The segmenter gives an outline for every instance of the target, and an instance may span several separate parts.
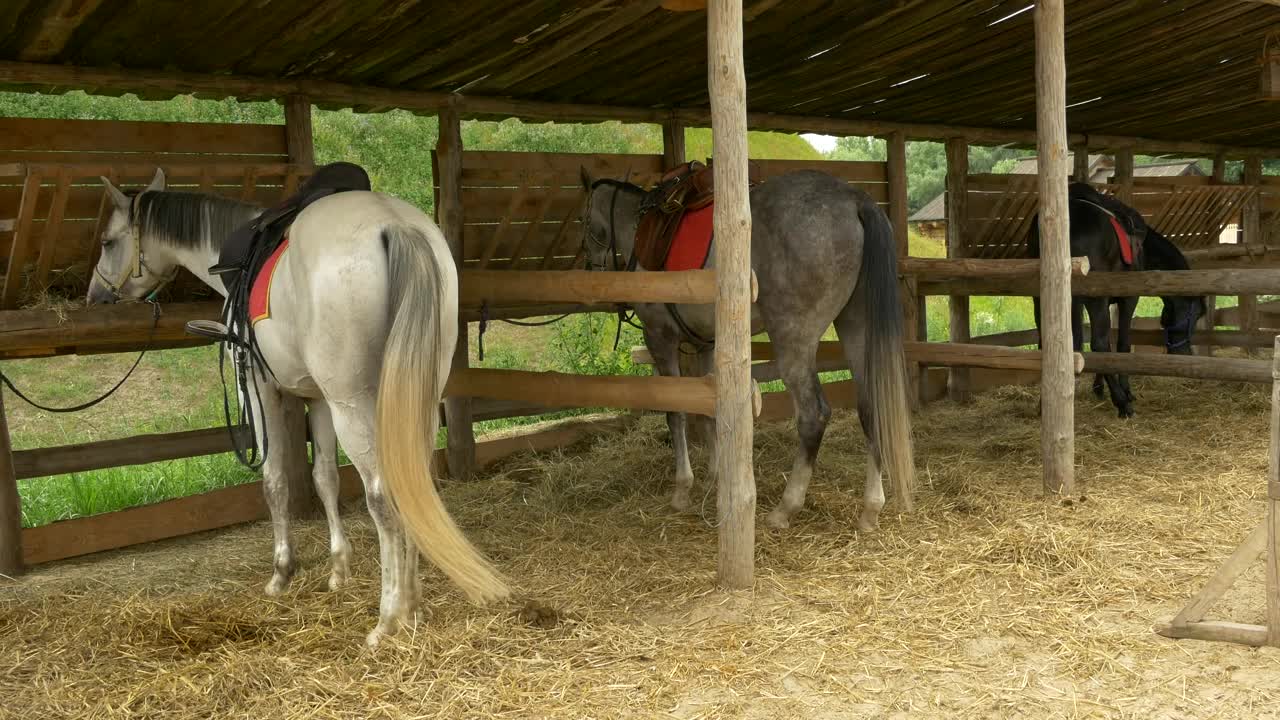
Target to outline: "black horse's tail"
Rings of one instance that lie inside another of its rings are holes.
[[[859,283],[866,301],[865,314],[864,389],[873,417],[871,423],[866,424],[880,458],[880,467],[890,473],[895,495],[903,510],[910,511],[913,506],[913,490],[915,475],[907,375],[903,342],[903,310],[900,300],[893,231],[885,212],[868,198],[861,198],[859,211],[864,237]]]

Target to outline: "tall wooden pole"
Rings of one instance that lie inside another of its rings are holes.
[[[284,471],[289,490],[289,516],[295,519],[311,518],[319,515],[321,506],[313,484],[307,437],[307,418],[305,402],[300,398],[285,394],[281,404],[283,422],[288,440],[284,446],[271,448],[272,452],[284,453]],[[284,99],[285,129],[289,163],[306,166],[314,165],[312,110],[310,99],[304,96],[293,95]]]
[[[440,191],[437,212],[439,225],[450,247],[456,267],[461,271],[463,260],[463,212],[461,194],[462,172],[462,144],[460,118],[455,106],[451,105],[440,112],[437,151],[437,168]],[[477,465],[473,421],[472,403],[470,397],[450,397],[445,398],[447,437],[447,454],[450,477],[461,480],[469,479]],[[458,324],[458,337],[452,364],[453,371],[466,369],[469,364],[469,326],[460,316]]]
[[[1114,159],[1115,163],[1113,178],[1113,183],[1120,186],[1116,196],[1124,202],[1131,203],[1132,199],[1134,176],[1134,155],[1132,147],[1123,147],[1116,150]]]
[[[756,499],[752,456],[753,434],[753,390],[750,372],[751,358],[750,335],[751,277],[750,251],[751,219],[748,189],[748,162],[742,0],[710,0],[708,4],[708,69],[711,106],[716,196],[713,221],[716,235],[715,254],[718,283],[715,356],[717,392],[716,424],[717,428],[716,465],[718,482],[719,582],[727,588],[750,588],[753,583],[754,524]]]
[[[908,179],[906,165],[906,138],[903,132],[893,132],[887,138],[886,170],[888,186],[889,218],[893,228],[897,256],[900,262],[909,256],[908,203]],[[905,340],[917,341],[918,320],[917,315],[919,309],[913,279],[905,276],[899,286],[903,305]],[[918,405],[920,398],[920,367],[918,363],[908,363],[909,396],[914,404]]]
[[[1273,382],[1267,501],[1267,513],[1265,521],[1267,528],[1267,539],[1263,556],[1266,569],[1265,591],[1266,595],[1266,612],[1267,644],[1273,647],[1280,647],[1280,336],[1276,337],[1274,348],[1272,372]]]
[[[1213,330],[1216,325],[1216,312],[1217,296],[1208,294],[1205,298],[1206,304],[1206,314],[1200,321],[1200,328],[1207,331]],[[1211,179],[1212,185],[1220,185],[1225,183],[1226,164],[1226,155],[1218,152],[1213,161]],[[1203,336],[1207,339],[1200,347],[1199,355],[1212,356],[1213,346],[1208,340],[1208,333]],[[1213,245],[1218,245],[1221,239],[1213,239]]]
[[[664,162],[664,169],[669,169],[686,161],[685,127],[680,121],[672,119],[663,124]]]
[[[1261,225],[1261,199],[1256,194],[1243,206],[1240,221],[1242,235],[1241,240],[1246,248],[1260,248],[1264,242]],[[1239,329],[1246,331],[1258,330],[1259,322],[1257,300],[1257,295],[1239,295]],[[1254,187],[1260,186],[1262,179],[1262,161],[1260,156],[1252,155],[1245,159],[1242,181],[1244,185]],[[1246,352],[1251,355],[1256,351],[1250,347]]]
[[[968,145],[965,138],[953,138],[948,140],[945,147],[947,164],[945,205],[946,221],[947,254],[950,259],[963,257],[964,237],[967,212]],[[967,343],[970,338],[970,302],[968,297],[954,295],[949,298],[950,328],[949,340],[954,343]],[[970,373],[968,368],[951,368],[949,372],[948,393],[951,401],[964,402],[970,399]]]
[[[23,560],[20,500],[13,463],[12,450],[3,399],[3,392],[0,392],[0,575],[15,576],[23,571]]]
[[[1070,305],[1071,271],[1069,245],[1068,181],[1066,109],[1064,0],[1038,0],[1034,12],[1036,51],[1039,214],[1041,246],[1042,428],[1042,453],[1044,485],[1048,491],[1066,495],[1074,492],[1074,400],[1075,382],[1071,344]]]

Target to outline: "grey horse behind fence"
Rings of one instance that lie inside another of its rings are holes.
[[[819,448],[831,415],[816,369],[816,352],[823,334],[834,324],[858,390],[858,413],[868,444],[864,505],[857,525],[864,530],[874,529],[885,500],[882,477],[889,472],[900,507],[911,509],[914,467],[895,248],[889,219],[867,194],[828,174],[806,170],[779,175],[751,189],[751,257],[760,292],[752,313],[752,330],[767,330],[782,378],[793,399],[800,444],[783,496],[765,520],[773,528],[785,528],[803,504]],[[631,260],[645,189],[615,179],[593,179],[583,170],[582,183],[589,196],[583,213],[583,244],[590,269],[619,270],[635,267]],[[644,325],[644,337],[658,373],[678,376],[681,341],[714,341],[714,306],[677,306],[674,312],[664,304],[641,304],[634,309]],[[676,412],[667,415],[676,457],[675,485],[671,505],[682,512],[691,508],[692,470],[689,463],[685,416]]]

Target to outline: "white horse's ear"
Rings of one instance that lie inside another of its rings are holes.
[[[590,190],[594,182],[585,166],[580,166],[580,177],[584,190]]]
[[[131,204],[129,197],[116,187],[112,183],[107,177],[99,176],[103,183],[115,206],[122,211],[128,211]]]
[[[166,188],[166,178],[162,169],[158,167],[150,184],[147,186],[146,191],[164,191]]]

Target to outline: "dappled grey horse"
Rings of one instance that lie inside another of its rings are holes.
[[[751,254],[760,292],[752,313],[753,331],[767,330],[782,378],[793,400],[801,443],[782,498],[766,519],[771,528],[785,528],[802,504],[831,411],[823,393],[816,367],[816,352],[822,335],[834,324],[859,391],[858,414],[868,441],[866,484],[859,528],[873,530],[885,499],[881,475],[888,470],[901,506],[910,508],[914,471],[895,248],[889,219],[867,194],[826,173],[800,170],[773,178],[751,190]],[[589,195],[583,216],[584,247],[591,270],[615,270],[630,267],[645,189],[614,179],[592,179],[583,169],[582,182]],[[659,374],[679,376],[680,342],[689,339],[714,340],[714,306],[677,306],[674,314],[665,304],[640,304],[634,309],[643,322],[645,340]],[[693,475],[688,456],[685,416],[667,413],[676,457],[675,489],[670,504],[679,511],[690,509]]]

